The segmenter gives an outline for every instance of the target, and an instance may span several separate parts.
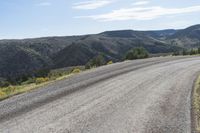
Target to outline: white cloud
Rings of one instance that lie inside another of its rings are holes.
[[[140,2],[136,2],[132,4],[132,5],[136,6],[145,5],[151,2],[147,1],[138,1]]]
[[[83,2],[75,3],[73,6],[74,9],[82,9],[86,10],[95,9],[105,6],[113,2],[112,0],[92,0]]]
[[[37,6],[49,6],[53,5],[49,2],[44,2],[37,4]]]
[[[115,10],[109,13],[96,15],[88,16],[82,16],[76,18],[90,18],[95,20],[104,21],[108,21],[125,20],[148,20],[155,19],[159,17],[171,15],[182,14],[196,12],[200,12],[200,5],[198,6],[194,6],[182,8],[165,8],[157,6],[155,7],[137,7],[127,8],[123,9]]]

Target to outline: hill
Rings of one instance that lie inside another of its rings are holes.
[[[144,31],[144,33],[152,37],[157,39],[164,40],[168,37],[169,37],[175,34],[175,33],[179,31],[180,30],[168,29],[166,30],[162,30],[148,31]]]
[[[77,65],[83,65],[87,63],[90,59],[102,53],[105,55],[106,60],[119,61],[123,59],[126,52],[135,47],[143,47],[149,51],[151,53],[166,53],[171,52],[175,49],[179,49],[179,47],[173,46],[171,46],[162,41],[152,38],[146,35],[141,32],[133,31],[107,31],[109,32],[105,32],[95,35],[88,36],[87,38],[80,40],[65,48],[56,54],[55,55],[53,59],[54,59],[54,63],[56,67],[56,68],[61,67]]]
[[[200,25],[196,25],[182,30],[175,30],[171,29],[167,30],[151,31],[138,31],[130,30],[108,31],[97,34],[89,35],[78,36],[56,37],[50,37],[29,39],[15,40],[0,40],[0,79],[4,78],[7,79],[15,79],[25,74],[31,75],[39,70],[45,69],[49,69],[66,67],[71,66],[84,65],[90,60],[96,56],[100,54],[104,55],[106,61],[112,60],[113,61],[121,61],[126,53],[132,48],[137,47],[143,47],[149,52],[153,54],[162,53],[167,53],[179,50],[186,48],[195,48],[200,47]]]
[[[200,25],[193,25],[195,26],[188,27],[188,28],[177,31],[176,33],[171,36],[167,37],[167,42],[171,44],[172,45],[180,46],[185,48],[189,48],[200,47]]]

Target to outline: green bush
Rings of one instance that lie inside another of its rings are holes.
[[[200,48],[196,49],[192,49],[188,50],[184,49],[183,51],[175,51],[173,52],[173,56],[184,55],[195,55],[200,54]]]
[[[200,48],[198,48],[198,54],[200,54]]]
[[[86,69],[89,69],[94,67],[98,67],[106,64],[105,57],[104,58],[103,54],[100,54],[98,55],[89,61],[85,66]]]
[[[8,81],[0,81],[0,87],[8,87],[10,84]]]
[[[22,85],[31,84],[31,83],[35,83],[36,79],[34,78],[29,78],[28,80],[22,83]]]
[[[198,54],[198,51],[194,49],[193,49],[190,51],[190,55],[194,55]]]
[[[126,60],[130,60],[139,59],[148,58],[149,56],[149,55],[148,51],[141,47],[139,48],[134,48],[127,53],[125,57]]]
[[[181,55],[180,51],[174,51],[172,55],[175,56]]]
[[[182,55],[188,55],[188,51],[184,49],[182,52]]]
[[[50,72],[50,70],[48,69],[42,69],[35,72],[35,77],[47,77]]]
[[[49,78],[45,78],[41,77],[40,78],[36,78],[35,83],[38,84],[39,84],[49,81]]]

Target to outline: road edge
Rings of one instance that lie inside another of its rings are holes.
[[[194,81],[193,82],[191,97],[191,132],[194,133],[200,133],[200,131],[197,130],[198,126],[197,125],[197,111],[195,105],[196,99],[197,101],[196,97],[196,93],[197,95],[196,91],[200,86],[197,86],[198,83],[200,83],[199,80],[200,82],[200,71],[196,76]]]

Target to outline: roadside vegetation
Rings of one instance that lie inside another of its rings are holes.
[[[173,52],[173,56],[177,56],[182,55],[184,56],[189,55],[196,55],[200,54],[200,48],[196,49],[191,49],[187,50],[185,49],[181,51],[175,51]]]
[[[41,71],[33,76],[20,78],[20,80],[18,80],[15,82],[12,81],[10,82],[6,80],[0,80],[0,100],[22,93],[27,92],[31,90],[36,89],[50,83],[54,82],[54,81],[63,79],[71,76],[72,75],[79,73],[85,69],[82,67],[76,67],[74,68],[69,68],[65,70],[66,69],[58,69],[46,72],[48,71],[44,70],[46,71]]]
[[[72,75],[76,74],[89,69],[95,68],[100,66],[113,64],[113,61],[111,60],[103,54],[98,54],[98,55],[91,59],[85,66],[77,67],[71,67],[59,69],[52,70],[46,69],[39,70],[34,73],[35,74],[29,75],[30,74],[19,76],[21,77],[14,79],[16,80],[10,79],[0,79],[0,100],[7,98],[11,96],[29,91],[40,87],[55,81],[63,79],[71,76]],[[148,58],[149,54],[147,50],[142,47],[136,47],[127,52],[124,56],[123,60],[132,60]],[[182,55],[193,55],[200,54],[200,48],[196,49],[186,50],[180,51],[176,51],[172,54],[175,56]],[[200,113],[200,103],[199,105],[199,115]],[[200,101],[200,95],[199,97],[199,103]]]
[[[148,58],[149,56],[149,54],[147,50],[142,47],[137,47],[135,48],[134,48],[129,51],[125,54],[123,59],[121,60],[132,60],[141,59]],[[87,69],[95,68],[100,66],[113,64],[113,63],[112,59],[111,61],[107,61],[110,59],[106,59],[108,58],[103,54],[100,54],[96,56],[88,62],[85,66],[86,70]]]
[[[27,74],[28,75],[23,75],[15,79],[0,79],[0,100],[22,93],[35,89],[55,81],[63,79],[75,74],[80,73],[80,72],[85,70],[94,68],[105,65],[109,65],[113,64],[113,61],[108,58],[103,54],[98,54],[98,55],[91,59],[85,66],[77,67],[71,67],[59,69],[52,70],[46,69],[39,70],[35,72],[35,73],[31,75]],[[143,48],[138,47],[140,48],[135,48],[129,51],[125,54],[125,59],[123,60],[131,60],[138,59],[147,58],[149,57],[149,53]]]
[[[0,100],[22,93],[35,89],[50,83],[54,82],[54,81],[63,79],[75,74],[79,73],[82,71],[83,71],[101,66],[105,65],[109,65],[113,64],[113,61],[111,60],[103,54],[98,54],[98,55],[91,59],[85,66],[77,67],[71,67],[59,69],[51,70],[47,69],[39,70],[33,74],[31,75],[23,75],[18,78],[14,80],[13,79],[9,80],[10,79],[4,80],[5,79],[0,79]],[[131,60],[147,58],[149,57],[149,55],[148,51],[141,47],[137,48],[134,48],[127,52],[124,57],[125,57],[124,60]]]
[[[0,100],[2,100],[12,96],[15,95],[27,92],[33,90],[58,80],[61,80],[69,77],[75,74],[77,74],[81,72],[86,70],[86,68],[89,69],[104,65],[108,65],[113,64],[113,61],[109,61],[106,63],[104,59],[101,55],[100,55],[96,57],[89,62],[88,66],[73,67],[51,70],[42,70],[38,71],[35,75],[32,76],[28,75],[25,76],[25,75],[14,81],[13,80],[11,81],[1,79],[0,82]]]
[[[86,69],[96,68],[97,67],[102,66],[106,64],[106,60],[103,54],[100,54],[96,56],[88,62],[85,66]]]
[[[148,58],[149,56],[149,54],[147,50],[141,47],[137,48],[134,48],[132,49],[128,52],[127,53],[125,57],[126,60],[130,60],[141,59]]]
[[[193,109],[194,113],[195,123],[195,127],[198,132],[200,132],[200,75],[196,81],[193,94],[193,108],[194,110]]]

